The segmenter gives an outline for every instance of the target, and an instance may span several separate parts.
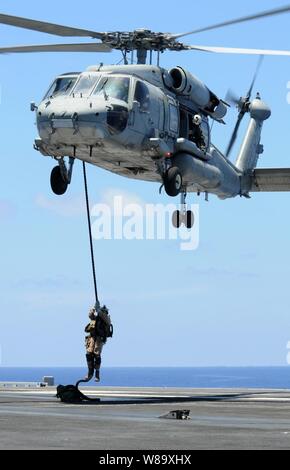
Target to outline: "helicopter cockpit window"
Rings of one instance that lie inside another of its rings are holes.
[[[137,101],[140,105],[140,110],[143,111],[149,111],[150,105],[150,95],[148,87],[143,83],[139,81],[138,81],[136,85],[135,93],[134,97],[134,101]]]
[[[68,95],[72,89],[76,82],[78,77],[66,76],[62,77],[58,77],[54,82],[45,96],[44,99],[53,98],[59,96]]]
[[[95,90],[93,95],[103,95],[106,100],[110,98],[114,98],[124,102],[128,103],[129,96],[130,82],[130,78],[120,77],[103,77],[100,81]]]
[[[74,90],[74,95],[83,95],[88,96],[91,92],[93,88],[96,84],[98,79],[99,79],[99,76],[90,74],[86,74],[81,76]]]

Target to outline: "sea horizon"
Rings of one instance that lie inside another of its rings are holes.
[[[159,387],[204,388],[257,388],[290,389],[290,371],[289,366],[197,366],[192,367],[186,366],[177,367],[173,366],[160,367],[156,366],[124,366],[120,367],[110,366],[101,368],[101,379],[100,386],[131,387]],[[74,383],[86,375],[86,367],[62,366],[44,366],[20,367],[0,366],[0,382],[42,382],[44,376],[53,376],[55,384],[65,384]],[[92,380],[88,385],[97,385]]]

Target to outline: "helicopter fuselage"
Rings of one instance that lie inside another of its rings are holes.
[[[224,104],[197,79],[191,75],[189,80],[182,68],[175,68],[171,73],[159,67],[144,65],[125,66],[106,66],[90,67],[86,72],[61,75],[55,80],[50,89],[36,110],[38,131],[40,138],[36,140],[36,147],[43,155],[52,157],[58,160],[68,157],[82,160],[122,176],[147,181],[163,183],[162,176],[168,167],[175,165],[182,171],[184,191],[213,193],[222,198],[234,197],[241,194],[241,172],[211,143],[209,123],[209,117],[221,122],[226,110]],[[202,147],[192,136],[193,117],[197,114],[201,116]]]

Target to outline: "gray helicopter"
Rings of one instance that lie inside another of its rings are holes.
[[[181,210],[174,213],[173,222],[177,228],[184,224],[191,229],[194,222],[193,212],[187,210],[186,193],[213,194],[223,199],[239,196],[249,198],[251,192],[264,191],[290,191],[290,169],[256,169],[259,157],[264,151],[260,142],[263,123],[270,117],[271,111],[258,94],[255,99],[251,99],[257,73],[254,78],[248,93],[239,99],[229,95],[229,101],[236,103],[239,112],[236,126],[225,154],[218,150],[211,141],[209,120],[223,124],[229,105],[190,72],[179,66],[166,70],[160,66],[160,54],[167,50],[179,51],[192,50],[220,53],[290,56],[290,51],[281,51],[201,46],[188,46],[178,41],[182,37],[230,25],[289,12],[289,6],[229,21],[182,34],[156,33],[144,29],[131,32],[114,32],[104,33],[74,28],[18,17],[0,14],[0,23],[60,36],[90,37],[102,41],[97,43],[63,44],[6,47],[0,49],[0,53],[57,52],[110,52],[115,48],[123,53],[124,65],[112,66],[92,66],[82,73],[65,73],[55,79],[39,105],[32,103],[31,108],[36,114],[39,137],[35,142],[35,149],[45,156],[51,157],[59,163],[51,172],[51,186],[54,194],[63,195],[71,182],[74,162],[78,159],[125,177],[159,183],[172,198],[181,195]],[[236,140],[242,119],[246,114],[250,114],[250,123],[235,164],[230,161],[229,156]],[[157,52],[157,65],[153,65],[153,52]],[[136,51],[138,64],[134,65]],[[151,58],[147,66],[148,53]]]

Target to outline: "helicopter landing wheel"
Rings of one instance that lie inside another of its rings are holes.
[[[183,224],[188,229],[192,229],[195,221],[194,214],[192,211],[187,211],[183,213],[179,210],[175,211],[172,216],[172,221],[173,227],[179,229]]]
[[[63,195],[66,193],[68,186],[68,182],[66,182],[63,178],[60,167],[56,166],[52,171],[51,174],[51,178],[50,180],[51,184],[51,188],[54,194],[59,195]]]
[[[180,228],[182,224],[182,218],[181,211],[177,210],[176,212],[175,210],[172,216],[172,223],[174,228]]]
[[[164,177],[164,184],[165,190],[168,196],[175,197],[181,192],[183,184],[182,180],[182,176],[178,168],[177,167],[173,167],[168,170],[167,171]]]
[[[185,225],[187,229],[192,229],[194,225],[195,220],[194,215],[195,214],[191,211],[187,211],[185,215]]]

